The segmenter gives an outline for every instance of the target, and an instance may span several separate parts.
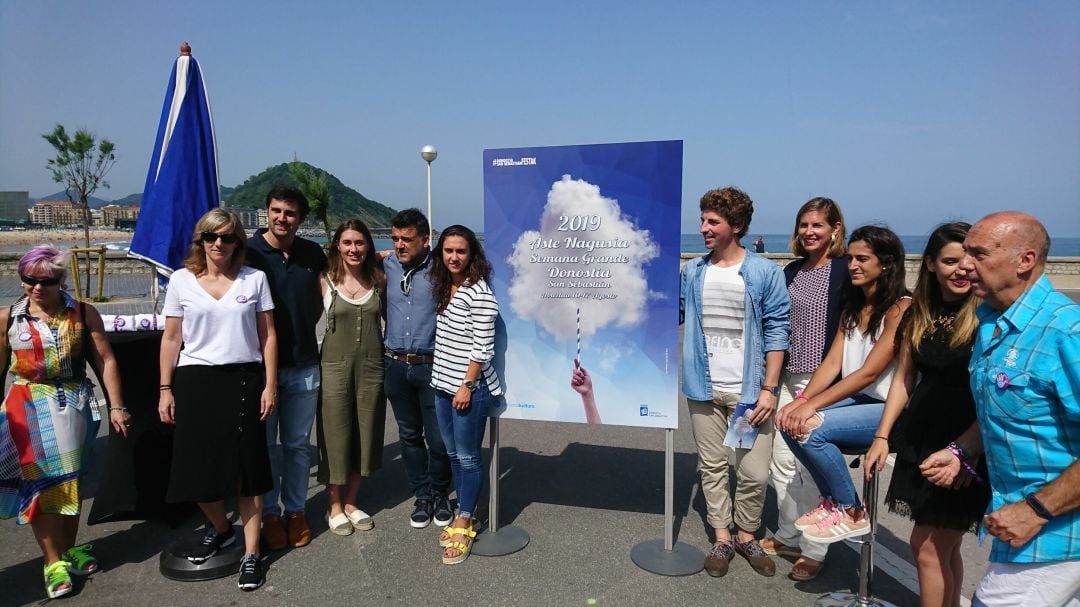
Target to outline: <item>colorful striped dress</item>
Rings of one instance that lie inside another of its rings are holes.
[[[84,351],[87,344],[88,334],[80,314],[80,307],[67,293],[61,292],[66,306],[65,314],[51,323],[28,315],[28,299],[22,298],[11,307],[11,322],[7,330],[11,356],[8,370],[14,381],[0,408],[0,518],[18,517],[18,524],[28,524],[38,513],[77,515],[80,510],[80,479],[90,461],[90,450],[99,425],[98,403],[94,395],[94,386],[86,376]]]

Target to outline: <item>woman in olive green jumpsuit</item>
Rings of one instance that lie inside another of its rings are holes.
[[[355,530],[367,531],[374,526],[372,518],[357,506],[357,497],[362,479],[381,467],[386,403],[383,387],[384,358],[382,328],[386,279],[369,230],[361,220],[347,220],[336,229],[329,252],[327,273],[322,282],[323,297],[327,326],[321,353],[322,388],[317,420],[319,455],[318,480],[327,486],[329,528],[336,535],[349,535]]]

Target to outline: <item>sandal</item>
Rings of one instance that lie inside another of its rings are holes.
[[[775,556],[797,558],[801,556],[801,549],[797,546],[789,546],[777,540],[773,535],[762,539],[760,545],[765,553],[769,555]]]
[[[61,559],[67,562],[68,572],[73,575],[80,576],[88,576],[98,571],[99,564],[96,558],[92,556],[89,552],[92,548],[92,544],[87,543],[81,545],[73,546],[63,553]]]
[[[49,599],[54,599],[68,594],[73,591],[73,584],[68,569],[69,564],[62,559],[55,562],[50,565],[46,565],[43,570],[46,587],[46,592]]]
[[[789,574],[789,578],[798,581],[809,581],[815,579],[819,574],[823,567],[823,563],[806,557],[799,557],[793,566]]]
[[[447,526],[441,530],[438,540],[439,546],[445,548],[452,542],[452,537],[455,535],[465,535],[467,531],[471,530],[471,528],[466,528]],[[473,536],[475,536],[475,530],[473,530]]]
[[[373,529],[374,523],[372,517],[365,512],[359,509],[356,509],[350,513],[345,513],[354,528],[358,531],[367,531]]]
[[[341,536],[347,536],[352,534],[354,530],[353,525],[347,515],[343,513],[340,513],[331,517],[328,513],[327,523],[328,521],[328,526],[333,534]]]
[[[452,533],[451,537],[460,536],[464,538],[464,542],[455,541],[451,539],[444,547],[442,559],[443,564],[452,565],[460,563],[466,560],[470,554],[473,541],[477,534],[472,525],[466,528],[451,528]],[[449,550],[455,550],[459,553],[454,556],[448,556]]]

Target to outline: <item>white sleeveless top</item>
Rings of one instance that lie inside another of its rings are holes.
[[[863,334],[857,327],[845,332],[845,338],[843,350],[842,377],[845,377],[862,367],[884,329],[884,319],[872,339],[870,334]],[[876,380],[864,388],[860,393],[882,401],[886,400],[891,382],[897,365],[897,360],[895,356],[888,366]]]

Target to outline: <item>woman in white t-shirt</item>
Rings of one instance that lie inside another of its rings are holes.
[[[790,449],[810,473],[823,497],[818,507],[795,520],[794,525],[809,541],[829,543],[868,533],[869,526],[865,511],[853,484],[840,448],[865,449],[872,443],[896,364],[896,331],[903,313],[911,303],[905,285],[904,250],[901,241],[890,229],[877,226],[862,226],[852,233],[848,247],[850,282],[840,320],[840,327],[827,354],[800,395],[777,415],[777,422]]]
[[[266,580],[259,559],[262,495],[272,488],[264,422],[275,405],[277,360],[272,299],[264,272],[244,266],[245,232],[236,213],[214,208],[197,221],[184,267],[172,274],[163,309],[166,321],[161,350],[159,416],[163,423],[176,424],[168,499],[172,502],[197,502],[211,524],[201,544],[191,550],[187,559],[196,564],[205,562],[220,549],[233,544],[237,538],[226,516],[224,499],[235,495],[244,531],[245,554],[241,562],[238,586],[243,590],[255,590]]]

